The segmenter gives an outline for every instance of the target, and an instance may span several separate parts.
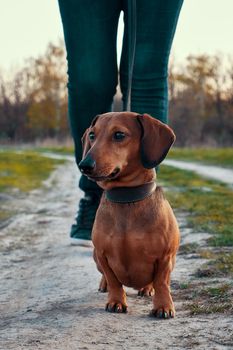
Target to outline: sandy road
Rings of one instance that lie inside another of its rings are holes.
[[[185,307],[186,302],[176,291],[176,285],[192,280],[194,271],[204,262],[191,254],[182,254],[178,256],[177,263],[173,276],[172,286],[177,313],[177,318],[170,320],[157,321],[148,316],[151,306],[151,300],[137,297],[135,291],[128,289],[128,298],[129,310],[128,314],[120,315],[105,313],[104,308],[106,296],[97,292],[99,276],[92,258],[92,249],[69,245],[68,232],[74,215],[77,199],[80,194],[75,188],[76,178],[76,169],[73,163],[67,162],[56,170],[45,184],[44,188],[33,191],[27,196],[14,200],[9,199],[8,205],[16,209],[19,213],[10,224],[0,232],[0,350],[39,349],[48,350],[107,349],[225,349],[233,349],[233,317],[220,314],[214,315],[190,316]],[[204,244],[208,234],[192,233],[185,225],[185,216],[179,215],[183,243],[194,242]]]

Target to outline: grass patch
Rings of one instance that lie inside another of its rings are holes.
[[[232,286],[226,283],[225,284],[212,287],[205,287],[203,288],[199,287],[196,292],[194,297],[194,301],[192,304],[188,305],[191,315],[203,314],[220,313],[228,312],[232,313],[233,309],[232,296]]]
[[[211,264],[209,265],[220,271],[224,274],[233,274],[233,252],[226,252],[222,253],[219,253],[216,259],[210,263]]]
[[[43,147],[35,148],[35,151],[42,152],[48,152],[57,153],[63,155],[74,155],[74,149],[73,147],[59,146],[57,147]]]
[[[162,165],[157,179],[168,189],[166,195],[170,202],[173,208],[188,212],[187,220],[189,225],[199,231],[211,233],[214,235],[208,240],[208,244],[213,247],[221,247],[222,251],[215,253],[209,250],[203,251],[199,249],[197,243],[187,244],[180,247],[180,254],[197,253],[203,258],[210,259],[210,262],[197,271],[196,277],[200,278],[220,276],[233,274],[233,252],[228,251],[222,247],[229,247],[233,246],[233,204],[232,206],[233,192],[226,185],[210,180],[205,179],[190,171],[186,171],[167,166]]]
[[[169,153],[168,158],[172,159],[181,160],[201,162],[202,163],[215,165],[233,168],[233,148],[197,148],[193,149],[189,148],[172,148]]]
[[[11,191],[16,188],[22,192],[26,192],[36,188],[40,187],[42,183],[49,175],[52,170],[54,170],[55,166],[64,162],[63,160],[56,160],[44,157],[39,154],[35,152],[30,151],[18,152],[10,150],[0,151],[0,192],[7,192]]]
[[[47,179],[50,174],[58,164],[64,163],[64,161],[47,158],[33,151],[22,151],[20,152],[8,149],[0,152],[0,193],[3,193],[0,197],[0,228],[15,214],[15,209],[11,209],[10,201],[14,199],[20,193],[32,190],[41,186],[43,181]]]
[[[15,214],[15,209],[10,210],[10,200],[14,200],[14,197],[23,192],[27,192],[41,186],[43,181],[47,179],[51,172],[51,171],[55,169],[56,165],[64,163],[64,161],[60,160],[47,158],[35,152],[27,151],[18,152],[13,150],[4,150],[0,152],[0,194],[3,193],[0,197],[0,226],[4,225],[10,217]],[[8,199],[8,194],[10,194]]]
[[[233,304],[232,300],[233,294],[233,287],[232,283],[224,283],[222,284],[218,281],[213,282],[209,285],[204,282],[197,282],[193,281],[192,283],[182,284],[184,285],[179,285],[173,293],[177,299],[184,299],[186,302],[186,308],[190,313],[190,315],[206,314],[219,313],[224,313],[231,314],[233,311]]]
[[[205,314],[224,313],[232,313],[233,309],[232,303],[230,301],[226,302],[221,302],[220,300],[217,304],[216,301],[210,302],[212,301],[206,301],[204,302],[198,302],[188,305],[188,309],[189,309],[191,315]]]
[[[233,192],[226,185],[212,180],[205,179],[190,171],[186,171],[163,165],[162,164],[158,177],[158,182],[161,182],[168,190],[166,195],[170,202],[173,208],[188,212],[189,214],[187,218],[189,225],[200,231],[204,232],[204,231],[215,234],[209,241],[212,246],[233,246],[233,204],[232,206]]]
[[[198,247],[200,246],[196,243],[188,243],[186,244],[182,244],[179,249],[179,254],[196,254],[198,251]]]
[[[230,251],[223,248],[218,252],[201,250],[199,251],[199,255],[202,259],[203,258],[211,260],[205,264],[200,268],[197,271],[195,275],[199,278],[212,277],[217,277],[222,276],[233,275],[233,252]]]

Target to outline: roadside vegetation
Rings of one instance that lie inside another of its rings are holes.
[[[209,243],[214,246],[233,246],[233,207],[232,202],[233,194],[231,189],[226,185],[216,181],[205,179],[191,171],[186,171],[163,165],[158,175],[158,181],[167,188],[167,196],[171,203],[172,207],[188,213],[188,217],[187,218],[189,225],[200,231],[212,233],[213,235]]]
[[[54,170],[56,165],[65,162],[62,160],[57,160],[48,158],[41,155],[36,152],[32,151],[20,151],[6,150],[0,152],[0,191],[8,192],[15,188],[22,192],[26,192],[36,188],[40,187],[43,181],[46,180],[52,170]]]
[[[200,283],[200,278],[192,281],[185,284],[181,284],[176,287],[175,293],[175,297],[178,301],[181,298],[185,300],[185,308],[189,313],[192,316],[200,314],[214,314],[218,313],[231,314],[233,313],[233,305],[232,301],[233,295],[233,287],[232,283],[227,282],[223,282],[219,280],[211,280],[209,279],[205,281],[203,279]]]
[[[233,148],[177,148],[173,147],[170,151],[168,155],[168,159],[184,160],[185,161],[199,162],[205,164],[233,168]]]
[[[54,170],[57,165],[63,163],[64,161],[47,158],[36,152],[32,151],[2,150],[0,153],[0,226],[13,215],[15,214],[14,210],[10,204],[9,206],[7,201],[39,187],[43,184],[43,181],[47,179],[52,170]]]
[[[166,196],[175,210],[187,213],[187,218],[188,226],[192,228],[194,232],[207,232],[212,234],[208,241],[206,246],[201,247],[196,243],[181,245],[179,254],[193,255],[206,260],[199,270],[195,272],[191,281],[184,285],[179,286],[176,289],[177,298],[183,297],[186,301],[186,308],[191,315],[218,313],[233,313],[233,282],[229,283],[232,279],[233,275],[233,206],[232,202],[233,196],[232,190],[227,186],[219,182],[205,179],[197,175],[193,172],[162,165],[158,174],[158,183],[166,188]],[[187,151],[187,156],[191,155]]]
[[[48,152],[50,153],[54,153],[68,155],[73,155],[74,153],[74,149],[73,147],[69,147],[59,146],[57,147],[39,147],[35,148],[35,152],[36,151],[44,153]]]

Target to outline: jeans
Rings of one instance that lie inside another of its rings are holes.
[[[129,54],[128,49],[129,39],[129,24],[132,19],[129,15],[129,5],[132,0],[58,0],[63,26],[68,66],[68,111],[71,130],[75,146],[75,155],[77,163],[82,159],[81,137],[95,115],[111,111],[113,100],[118,82],[118,73],[116,47],[117,29],[120,12],[124,11],[124,21],[125,25],[122,52],[119,71],[120,75],[120,85],[125,106],[129,79]],[[170,51],[179,15],[183,0],[135,0],[136,4],[135,18],[136,22],[136,43],[132,77],[131,96],[131,110],[138,113],[147,113],[166,123],[168,106],[168,63]],[[97,188],[96,184],[82,178],[80,184],[80,188],[85,191]]]

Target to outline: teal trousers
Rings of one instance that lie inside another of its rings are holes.
[[[123,110],[125,108],[128,85],[129,65],[129,31],[132,18],[129,17],[129,10],[132,0],[58,0],[62,21],[67,54],[68,72],[68,111],[71,130],[74,141],[76,162],[80,161],[82,156],[81,137],[95,115],[111,111],[113,100],[118,82],[118,72],[120,76],[120,84],[123,97]],[[147,113],[166,123],[168,106],[168,63],[170,51],[179,15],[183,0],[135,0],[136,42],[132,79],[131,96],[131,110],[138,113]],[[125,27],[119,73],[117,65],[116,43],[119,15],[122,10],[124,14],[124,21]],[[96,185],[82,177],[80,184],[81,189],[85,191],[95,189]]]

